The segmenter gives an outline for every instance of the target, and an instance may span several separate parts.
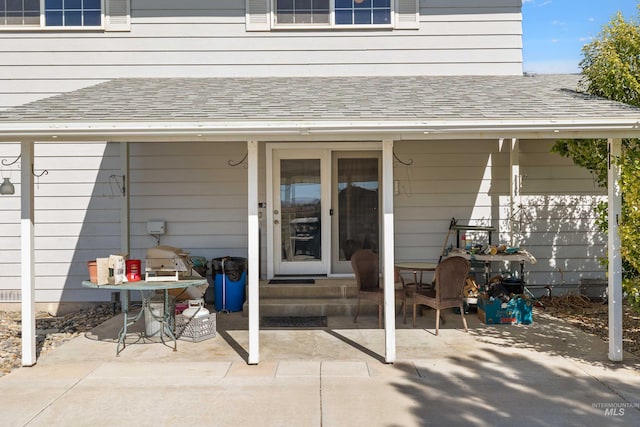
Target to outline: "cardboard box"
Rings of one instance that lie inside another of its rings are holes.
[[[488,324],[532,324],[532,302],[530,298],[522,295],[515,295],[512,299],[505,303],[500,300],[491,300],[485,295],[481,295],[478,299],[478,303],[477,308],[478,316],[483,323]]]

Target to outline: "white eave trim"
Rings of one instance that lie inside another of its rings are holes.
[[[308,121],[201,122],[156,121],[142,122],[0,122],[0,141],[33,140],[45,140],[108,139],[112,140],[151,137],[190,138],[259,136],[264,137],[290,135],[302,136],[348,134],[402,135],[407,138],[438,139],[463,136],[480,138],[496,135],[566,138],[640,137],[640,118],[626,118],[518,120],[450,120],[428,121]]]

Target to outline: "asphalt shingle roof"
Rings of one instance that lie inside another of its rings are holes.
[[[532,76],[442,76],[336,77],[210,78],[122,78],[40,100],[0,112],[0,122],[22,122],[177,121],[203,121],[218,122],[265,121],[395,120],[497,120],[622,117],[627,118],[640,117],[640,109],[630,106],[594,97],[577,91],[580,75],[536,75]]]

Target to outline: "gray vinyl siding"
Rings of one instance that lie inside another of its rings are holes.
[[[401,160],[413,159],[413,166],[396,165],[394,179],[399,181],[400,193],[394,197],[396,245],[395,257],[399,260],[437,260],[442,250],[450,220],[453,216],[462,224],[491,225],[500,230],[492,235],[493,243],[509,243],[510,220],[509,203],[509,151],[500,152],[497,141],[464,141],[430,141],[398,142],[395,149]],[[532,284],[578,284],[581,277],[604,277],[604,268],[598,263],[598,258],[606,255],[606,235],[598,232],[595,223],[594,205],[606,194],[595,186],[591,174],[573,165],[571,161],[550,153],[553,141],[523,140],[520,144],[520,167],[523,178],[521,204],[513,218],[516,243],[531,252],[537,259],[537,264],[525,266],[525,279]],[[496,273],[509,266],[493,265]],[[482,242],[482,234],[471,235],[476,241]],[[448,243],[456,243],[452,236]]]
[[[149,0],[131,0],[131,30],[121,32],[40,30],[34,31],[0,31],[0,109],[118,77],[170,77],[370,75],[407,75],[522,74],[521,12],[519,0],[491,0],[421,1],[419,30],[284,30],[280,29],[263,32],[247,32],[245,25],[245,0],[228,0],[214,1],[192,0],[180,2]]]
[[[146,220],[164,219],[168,232],[160,238],[160,243],[179,247],[208,260],[223,256],[247,256],[247,170],[242,164],[234,167],[228,163],[240,161],[246,152],[246,142],[202,142],[158,143],[129,143],[130,163],[127,191],[130,198],[130,257],[144,259],[147,248],[156,245],[156,239],[146,233]],[[80,282],[87,277],[86,261],[119,252],[120,210],[121,196],[109,176],[119,173],[120,161],[118,144],[48,144],[36,144],[36,173],[45,167],[50,173],[36,182],[36,297],[38,301],[81,301],[108,300],[111,295],[81,288]],[[401,160],[413,160],[411,167],[396,163],[394,179],[399,181],[400,194],[394,196],[396,244],[396,260],[438,260],[451,217],[462,223],[495,225],[500,231],[493,234],[493,242],[509,242],[509,154],[494,140],[468,140],[464,141],[405,141],[396,143],[396,152]],[[604,254],[605,237],[596,230],[593,206],[604,193],[595,187],[590,175],[561,157],[549,153],[552,142],[522,140],[520,158],[523,181],[522,203],[526,227],[516,229],[520,244],[537,257],[539,263],[526,266],[526,279],[530,284],[577,283],[581,277],[600,277],[605,274],[597,259]],[[2,197],[0,220],[4,249],[0,254],[2,273],[0,293],[5,299],[20,289],[19,195]],[[18,154],[19,145],[1,144],[2,158]],[[262,272],[266,266],[266,225],[262,224]],[[261,154],[260,183],[266,182],[264,158]],[[19,183],[19,170],[14,166],[11,175]],[[260,184],[260,200],[266,200],[264,184]],[[496,271],[507,267],[496,265]]]
[[[109,176],[119,172],[120,162],[117,144],[95,143],[35,143],[34,173],[39,174],[46,169],[49,173],[41,178],[35,178],[34,195],[35,273],[36,301],[81,301],[76,288],[88,276],[86,262],[108,253],[120,253],[120,199],[109,183]],[[9,167],[3,167],[3,176],[9,176],[16,187],[16,194],[12,196],[2,196],[2,209],[0,213],[0,226],[3,232],[0,265],[2,276],[0,283],[0,302],[7,300],[7,295],[19,296],[21,284],[20,271],[20,161]],[[19,144],[0,144],[0,158],[15,159],[21,150]]]
[[[164,219],[167,225],[167,233],[161,237],[160,244],[180,247],[194,255],[208,258],[227,256],[247,256],[247,170],[242,164],[233,168],[227,161],[240,161],[246,152],[246,143],[129,143],[130,170],[126,188],[130,202],[130,258],[144,260],[147,248],[157,245],[156,239],[145,232],[148,219]],[[36,174],[44,167],[50,172],[35,184],[35,268],[36,300],[40,302],[109,300],[111,294],[81,287],[81,282],[88,278],[87,261],[120,253],[120,209],[122,198],[117,185],[110,176],[120,174],[119,143],[89,143],[57,144],[47,143],[35,145]],[[14,166],[12,172],[4,168],[5,177],[10,175],[16,187],[16,196],[2,196],[3,208],[0,213],[3,249],[0,253],[0,303],[19,296],[20,282],[20,223],[19,170]],[[0,158],[19,154],[19,145],[0,144]]]
[[[246,154],[246,143],[130,143],[130,209],[131,257],[144,259],[147,247],[155,245],[156,239],[146,233],[146,222],[150,219],[164,219],[167,225],[167,233],[161,237],[160,244],[181,247],[195,256],[203,256],[208,259],[225,256],[246,256],[247,234],[247,170],[243,165],[231,166],[228,161],[237,162]]]
[[[553,141],[523,141],[521,145],[522,203],[525,216],[520,215],[521,222],[525,224],[524,237],[525,244],[538,257],[538,263],[531,268],[530,280],[536,283],[575,284],[580,282],[580,278],[604,277],[605,269],[598,261],[607,255],[606,248],[607,234],[598,232],[596,225],[595,208],[599,200],[606,200],[606,191],[597,186],[591,174],[584,169],[574,166],[571,160],[559,156],[549,154]]]

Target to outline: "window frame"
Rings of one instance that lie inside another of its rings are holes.
[[[270,0],[270,15],[271,30],[319,30],[323,31],[332,30],[348,30],[377,29],[391,29],[395,28],[395,0],[389,0],[390,5],[389,10],[389,24],[335,24],[335,0],[329,0],[329,23],[325,24],[313,24],[277,23],[277,0]]]
[[[89,31],[106,30],[106,6],[107,8],[106,0],[100,0],[100,25],[85,26],[85,25],[72,26],[62,25],[46,25],[46,20],[45,16],[46,12],[45,7],[45,0],[39,0],[40,5],[39,24],[27,25],[0,25],[0,31],[81,31]]]

